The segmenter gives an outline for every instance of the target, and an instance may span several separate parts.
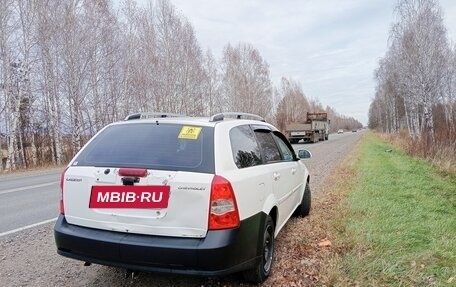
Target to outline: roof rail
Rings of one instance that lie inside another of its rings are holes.
[[[258,115],[248,113],[238,112],[226,112],[222,113],[219,113],[211,116],[210,118],[210,122],[222,121],[225,117],[228,118],[242,119],[249,118],[260,121],[265,122],[264,118]]]
[[[177,117],[185,117],[185,115],[178,114],[174,113],[170,113],[150,112],[146,112],[144,113],[137,113],[128,115],[124,120],[126,121],[131,120],[139,119],[158,118]]]

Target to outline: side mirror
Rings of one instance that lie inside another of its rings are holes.
[[[312,156],[311,152],[307,150],[298,150],[298,156],[300,159],[304,159],[311,158]]]

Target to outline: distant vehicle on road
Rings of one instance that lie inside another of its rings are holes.
[[[340,129],[336,132],[339,134],[345,133],[344,132],[344,130],[343,129]]]
[[[357,130],[355,129],[353,129],[352,132],[357,132]]]
[[[287,123],[285,129],[286,133],[288,134],[288,138],[291,143],[297,143],[301,140],[307,142],[311,142],[315,143],[321,141],[328,140],[329,136],[329,131],[330,121],[327,117],[327,113],[309,113],[308,111],[306,121],[303,123],[296,122],[292,123]]]

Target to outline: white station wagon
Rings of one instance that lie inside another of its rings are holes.
[[[205,276],[218,276],[242,271],[248,281],[263,282],[269,276],[274,258],[274,239],[292,215],[305,216],[309,213],[311,202],[308,171],[300,158],[311,157],[308,151],[300,150],[297,157],[288,140],[274,127],[258,116],[244,113],[224,113],[205,118],[179,117],[173,114],[146,113],[130,115],[123,121],[108,125],[95,135],[72,160],[61,175],[61,190],[60,215],[55,226],[55,241],[60,255],[84,261],[87,266],[93,263],[119,267],[137,271],[174,273]]]

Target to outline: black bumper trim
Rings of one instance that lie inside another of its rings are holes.
[[[54,229],[54,234],[57,247],[57,253],[63,256],[87,262],[136,270],[150,272],[207,276],[221,276],[253,268],[261,257],[261,249],[260,230],[266,217],[265,213],[260,213],[242,221],[240,227],[235,229],[208,231],[205,238],[186,238],[155,236],[116,232],[78,226],[67,223],[64,216],[59,216]]]

